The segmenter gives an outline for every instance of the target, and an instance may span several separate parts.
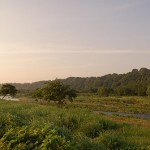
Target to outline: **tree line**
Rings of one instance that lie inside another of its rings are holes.
[[[100,93],[101,89],[108,89],[104,91],[108,91],[109,95],[116,95],[125,96],[123,95],[132,96],[143,96],[148,95],[148,91],[150,84],[150,70],[146,68],[141,68],[140,70],[134,69],[132,71],[125,74],[115,74],[117,73],[110,74],[100,77],[88,77],[84,78],[78,77],[71,77],[64,79],[58,79],[65,85],[69,85],[73,90],[74,88],[77,92],[86,93]],[[40,81],[38,82],[31,83],[19,84],[17,83],[13,84],[19,91],[20,92],[28,94],[30,91],[33,91],[38,88],[42,88],[51,81]]]
[[[62,80],[63,83],[71,85],[71,87],[77,90],[78,92],[97,93],[100,95],[104,95],[106,96],[110,95],[125,96],[144,96],[149,95],[150,77],[150,70],[146,68],[141,68],[140,70],[134,69],[132,71],[125,74],[110,74],[100,77],[91,77],[87,78],[73,77]]]
[[[121,86],[113,89],[108,87],[102,87],[98,88],[97,93],[98,95],[102,97],[113,96],[150,96],[150,86],[146,87],[145,85],[134,85],[130,86]]]

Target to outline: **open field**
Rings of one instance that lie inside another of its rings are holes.
[[[73,108],[68,105],[63,108],[59,108],[55,106],[47,105],[41,105],[36,103],[26,102],[17,102],[0,100],[0,149],[41,149],[45,150],[50,148],[56,150],[56,149],[60,150],[64,149],[71,150],[100,150],[114,150],[119,149],[126,150],[124,149],[142,150],[140,149],[146,150],[150,149],[150,125],[149,120],[145,119],[146,120],[133,118],[114,116],[107,116],[99,114],[94,113],[89,109]],[[74,106],[83,98],[79,96]],[[98,103],[97,99],[93,99],[94,103]],[[142,99],[143,102],[146,99]],[[84,103],[84,101],[81,102]]]
[[[130,97],[99,97],[98,95],[94,94],[80,94],[75,101],[71,106],[77,106],[81,108],[89,108],[90,110],[97,111],[115,112],[121,112],[141,114],[150,114],[150,97],[138,97],[134,96]]]

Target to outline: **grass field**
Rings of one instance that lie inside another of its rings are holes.
[[[136,113],[139,113],[150,114],[150,97],[99,97],[98,95],[94,94],[80,94],[72,105],[73,106],[77,106],[81,108],[89,108],[89,109],[94,111],[97,110],[103,111],[118,112]]]
[[[35,149],[44,150],[48,149],[57,150],[111,150],[127,150],[131,149],[136,150],[150,150],[150,127],[149,120],[138,119],[134,118],[127,117],[113,116],[106,116],[98,114],[92,112],[93,109],[111,110],[130,112],[134,112],[137,105],[139,109],[144,107],[139,105],[141,104],[145,105],[145,110],[141,109],[139,112],[149,113],[149,99],[145,98],[140,98],[136,99],[137,104],[132,102],[133,109],[125,108],[123,109],[124,102],[122,105],[122,101],[129,102],[131,98],[116,98],[116,102],[113,102],[113,98],[108,98],[104,99],[91,95],[84,95],[78,97],[75,103],[70,105],[70,104],[62,108],[50,105],[42,105],[37,103],[29,102],[17,102],[0,100],[0,149]],[[85,107],[84,104],[88,103],[90,104],[88,108],[78,107],[79,103]],[[102,107],[106,104],[111,107]],[[100,103],[101,107],[94,105]],[[117,105],[113,107],[112,106],[114,103]],[[120,110],[118,106],[122,106]],[[117,109],[112,109],[115,107]]]

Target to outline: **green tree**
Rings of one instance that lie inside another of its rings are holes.
[[[77,95],[75,90],[71,89],[70,88],[69,86],[65,85],[61,82],[58,80],[53,80],[55,81],[50,81],[42,90],[43,99],[47,101],[51,101],[58,102],[58,104],[63,104],[66,98],[69,98],[67,99],[71,102],[73,101],[73,97],[74,99]]]
[[[73,98],[77,97],[77,95],[76,90],[72,89],[71,90],[68,86],[68,89],[66,93],[67,95],[68,100],[71,102],[73,102]]]
[[[150,96],[150,84],[147,88],[146,94],[149,96]]]
[[[10,84],[3,84],[1,87],[0,93],[3,97],[3,98],[7,95],[9,95],[13,97],[16,95],[17,91],[16,87]]]
[[[36,101],[39,101],[43,99],[43,89],[41,88],[36,89],[32,94],[32,97],[36,99]]]
[[[116,89],[115,94],[118,96],[131,96],[132,95],[132,91],[130,87],[126,86],[121,86],[117,88]]]
[[[100,87],[99,89],[98,87],[98,92],[97,92],[99,96],[104,97],[105,97],[109,96],[112,91],[113,90],[107,87]]]
[[[146,85],[142,84],[139,84],[138,89],[138,96],[146,96],[147,89]]]

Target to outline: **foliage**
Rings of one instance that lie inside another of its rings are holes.
[[[76,101],[72,104],[68,104],[70,107],[75,108],[73,107],[78,107],[82,109],[83,108],[87,108],[94,111],[101,110],[99,111],[118,112],[125,112],[131,114],[129,113],[142,114],[150,114],[150,99],[149,97],[129,96],[118,96],[100,97],[99,95],[91,93],[80,93],[76,99]]]
[[[0,94],[4,96],[5,97],[7,95],[9,95],[13,97],[16,95],[17,91],[17,89],[15,88],[16,87],[10,84],[4,84],[1,86],[0,93]]]
[[[126,140],[125,137],[121,137],[123,136],[116,134],[118,135],[106,135],[103,139],[103,143],[106,145],[107,149],[114,150],[127,150],[131,149],[134,150],[138,150],[138,149],[140,150],[138,146],[127,142],[127,138]]]
[[[50,106],[40,105],[36,103],[29,103],[6,101],[1,100],[0,103],[0,149],[44,149],[42,150],[49,149],[56,150],[54,149],[63,150],[85,150],[83,149],[89,150],[102,149],[100,150],[121,149],[148,149],[150,144],[150,128],[145,126],[127,125],[128,124],[118,123],[113,121],[104,116],[95,114],[88,110],[75,108],[62,109],[55,107]]]
[[[68,100],[71,102],[73,102],[73,98],[76,98],[77,96],[77,94],[75,90],[73,89],[68,88],[67,92],[66,92]]]
[[[141,68],[140,70],[134,69],[132,71],[125,74],[115,74],[117,73],[110,74],[100,77],[89,77],[85,78],[77,77],[68,77],[70,78],[59,80],[62,82],[66,85],[70,85],[71,87],[72,88],[80,92],[89,92],[96,93],[98,88],[101,87],[107,87],[112,89],[115,91],[120,87],[124,87],[127,93],[129,92],[130,95],[143,96],[147,95],[146,94],[147,87],[150,83],[150,70],[145,68]],[[29,90],[31,91],[45,86],[45,83],[48,83],[48,81],[39,81],[41,82],[36,82],[29,84],[30,83],[20,84],[13,84],[20,90]],[[117,95],[115,92],[113,93]]]
[[[67,94],[68,88],[67,86],[63,85],[60,81],[56,80],[52,81],[50,81],[44,89],[43,87],[43,95],[45,100],[50,101],[48,100],[56,101],[60,102],[65,99]]]
[[[77,95],[75,90],[72,89],[71,90],[69,86],[65,85],[61,82],[58,80],[53,80],[55,81],[50,81],[44,88],[38,89],[33,93],[33,97],[35,97],[37,99],[42,99],[48,101],[54,101],[59,103],[60,104],[64,103],[65,99],[68,98],[70,102],[71,101],[72,103],[73,99],[73,97],[74,99]]]
[[[149,85],[150,81],[150,70],[145,68],[141,68],[140,70],[134,69],[132,71],[125,74],[110,74],[100,77],[90,77],[86,78],[76,77],[71,77],[61,81],[66,84],[71,85],[71,87],[79,91],[84,91],[91,92],[91,89],[97,89],[100,87],[107,87],[115,90],[116,89],[119,87],[126,87],[132,91],[135,91],[134,93],[132,92],[132,94],[137,95],[141,95],[146,94],[146,87]],[[137,91],[135,90],[137,89],[140,91]]]
[[[58,135],[54,129],[44,127],[41,131],[39,128],[26,127],[22,127],[18,129],[13,128],[7,131],[0,140],[0,148],[3,149],[7,148],[8,149],[36,149],[38,148],[42,150],[49,149],[49,148],[53,150],[60,149],[60,150],[65,149],[69,149],[69,141],[68,141],[64,138]]]
[[[42,99],[43,99],[43,89],[39,88],[37,89],[33,92],[32,93],[32,97],[36,99],[38,101]]]
[[[105,97],[109,96],[112,92],[113,90],[107,87],[100,87],[99,89],[98,87],[98,92],[97,92],[99,96],[104,97]]]
[[[146,92],[149,97],[150,95],[150,87],[149,85]]]
[[[64,79],[58,79],[65,85],[70,85],[71,88],[81,93],[97,93],[98,89],[102,87],[108,88],[114,90],[109,94],[118,96],[122,95],[131,96],[146,96],[146,94],[147,88],[150,83],[150,70],[146,68],[141,68],[140,70],[134,69],[132,71],[125,74],[115,74],[117,73],[110,74],[100,77],[89,77],[85,78],[79,77],[71,77]],[[38,82],[30,83],[18,84],[16,83],[12,85],[16,86],[23,94],[27,94],[31,93],[28,91],[33,91],[38,88],[42,88],[46,86],[44,85],[49,83],[49,81],[40,81]]]

